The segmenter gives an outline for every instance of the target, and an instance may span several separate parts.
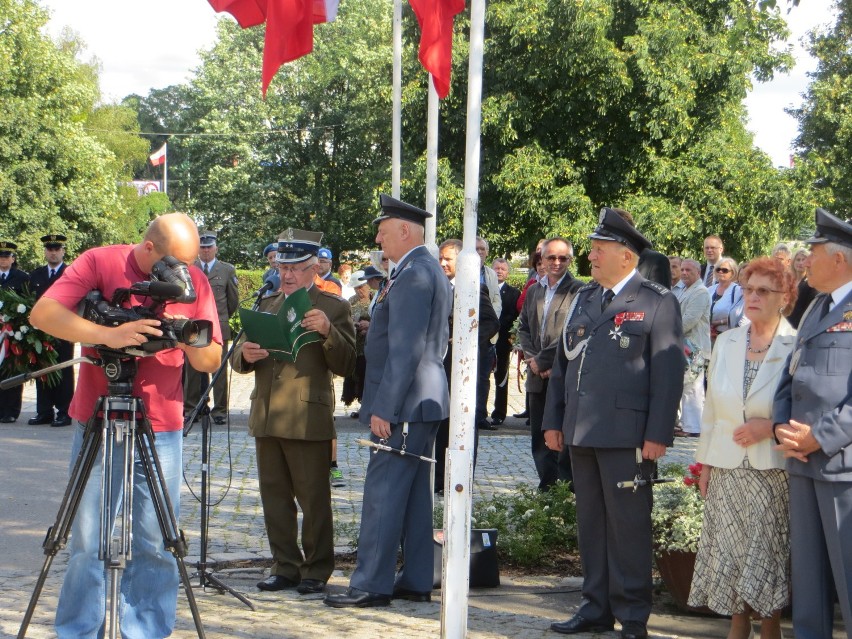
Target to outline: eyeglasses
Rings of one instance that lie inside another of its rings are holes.
[[[716,269],[715,267],[715,272],[719,273],[723,273],[727,274],[732,272],[731,269],[726,268],[722,267],[717,267]]]
[[[779,290],[769,289],[765,287],[760,287],[742,286],[742,289],[745,295],[750,295],[753,293],[762,298],[767,296],[771,293],[779,293],[783,292]]]
[[[288,266],[279,264],[277,268],[281,274],[299,273],[304,272],[312,268],[313,268],[313,264],[309,264],[303,267],[292,266]]]
[[[550,262],[557,262],[555,261],[564,262],[568,262],[571,260],[571,256],[559,255],[548,255],[545,259]]]

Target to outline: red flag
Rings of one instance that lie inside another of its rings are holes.
[[[451,72],[453,23],[454,16],[464,10],[465,6],[464,0],[408,0],[414,11],[421,29],[421,37],[419,49],[419,58],[424,68],[432,75],[437,94],[441,98],[447,97],[449,91]]]
[[[242,28],[246,28],[266,22],[262,77],[262,88],[264,97],[272,79],[282,64],[296,59],[311,52],[313,47],[313,24],[334,21],[337,12],[338,0],[207,0],[217,12],[226,11],[233,15]]]

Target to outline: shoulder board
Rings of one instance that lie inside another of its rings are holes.
[[[640,284],[643,286],[649,288],[654,291],[658,294],[662,296],[672,293],[669,289],[662,285],[656,282],[649,280],[645,280]]]
[[[318,291],[320,295],[337,301],[346,301],[340,295],[319,289]]]
[[[580,293],[591,290],[597,287],[599,285],[594,280],[587,283],[586,283],[577,290],[577,293]]]

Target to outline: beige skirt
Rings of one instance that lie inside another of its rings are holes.
[[[741,466],[734,469],[712,468],[694,574],[688,603],[692,606],[706,606],[720,614],[729,615],[746,612],[746,604],[761,617],[768,617],[788,604],[790,589],[789,499],[788,474],[780,469],[760,470],[751,468],[746,457]]]

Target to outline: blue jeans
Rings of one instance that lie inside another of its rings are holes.
[[[150,492],[137,451],[134,469],[132,536],[132,557],[121,575],[119,610],[121,636],[125,639],[155,639],[170,636],[175,623],[179,577],[175,558],[164,546],[163,537],[150,496]],[[68,546],[70,557],[56,612],[55,629],[59,638],[77,639],[103,637],[105,632],[106,596],[110,576],[98,556],[101,504],[101,453],[100,449],[72,526],[72,534]],[[182,431],[156,433],[155,445],[169,497],[178,518],[182,465]],[[120,464],[113,468],[113,513],[122,499],[122,469]],[[71,463],[72,469],[82,446],[85,427],[79,423],[73,441]],[[122,451],[117,448],[115,459],[120,462]]]

